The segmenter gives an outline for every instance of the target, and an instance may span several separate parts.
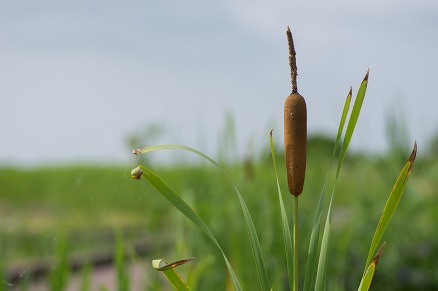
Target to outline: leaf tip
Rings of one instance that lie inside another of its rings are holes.
[[[364,81],[368,81],[369,73],[369,69],[368,69],[366,74],[364,78]]]
[[[273,134],[273,130],[275,129],[271,129],[270,134],[270,138],[272,138]]]
[[[413,164],[416,158],[417,150],[417,143],[415,140],[414,145],[412,151],[409,157],[407,162],[410,163],[409,172],[411,172],[413,167]]]
[[[152,264],[155,269],[159,271],[164,271],[169,270],[181,265],[194,261],[195,259],[196,258],[192,257],[187,259],[177,261],[170,263],[168,263],[161,259],[153,260]]]
[[[413,149],[409,158],[409,161],[414,162],[416,157],[417,151],[417,143],[415,140],[414,144]]]
[[[381,246],[377,252],[375,256],[372,261],[372,262],[376,264],[375,265],[376,267],[378,263],[381,255],[383,251],[386,244],[386,240]]]

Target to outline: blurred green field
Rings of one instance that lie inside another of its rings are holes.
[[[140,239],[152,239],[153,246],[144,260],[148,268],[151,259],[164,258],[171,261],[195,256],[195,262],[181,268],[182,274],[192,274],[194,290],[225,290],[229,283],[226,279],[226,268],[221,255],[195,227],[173,208],[144,180],[131,180],[130,172],[137,164],[125,166],[70,166],[51,168],[0,168],[0,264],[5,267],[39,258],[55,255],[59,237],[65,238],[69,255],[86,250],[91,251],[114,244],[115,233],[122,231],[125,247]],[[344,164],[336,192],[329,263],[329,290],[353,290],[358,286],[373,233],[387,197],[409,153],[393,151],[385,155],[349,154]],[[419,154],[406,191],[383,239],[387,241],[371,290],[438,290],[438,235],[437,228],[438,214],[437,191],[434,184],[438,179],[438,160],[431,154]],[[245,290],[259,290],[259,285],[239,204],[232,187],[218,171],[201,161],[184,164],[180,162],[175,166],[160,166],[157,162],[149,165],[156,172],[193,207],[212,229],[227,253]],[[256,226],[274,290],[285,290],[287,279],[280,215],[273,166],[268,149],[255,156],[236,163],[228,163],[224,166],[245,198]],[[331,140],[319,136],[309,139],[308,162],[304,191],[300,199],[301,267],[303,277],[311,226],[316,205],[329,164],[332,147]],[[281,149],[277,147],[277,164],[289,217],[292,218],[292,200],[288,194]],[[150,273],[144,291],[160,285],[161,273]]]

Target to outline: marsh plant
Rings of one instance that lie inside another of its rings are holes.
[[[329,245],[337,242],[331,236],[333,203],[336,191],[336,186],[347,151],[357,123],[367,88],[369,72],[366,73],[357,92],[351,111],[352,89],[347,94],[341,116],[328,170],[318,198],[301,196],[305,182],[307,134],[307,113],[305,98],[298,93],[296,55],[291,31],[288,27],[287,32],[292,89],[284,104],[284,151],[288,189],[293,200],[293,217],[292,234],[283,197],[289,199],[287,195],[283,196],[277,172],[275,148],[273,140],[273,131],[270,132],[270,147],[273,170],[275,174],[282,225],[282,234],[278,233],[278,240],[283,240],[287,270],[283,272],[288,279],[288,288],[295,291],[300,287],[304,290],[323,290],[327,288],[327,269],[331,265],[328,259]],[[362,277],[357,282],[358,290],[368,290],[370,286],[380,258],[384,250],[385,242],[381,243],[382,237],[401,198],[412,170],[417,151],[415,143],[412,151],[398,176],[386,202],[372,239],[364,265]],[[226,171],[214,160],[196,149],[180,145],[157,145],[134,150],[134,154],[144,154],[159,150],[176,149],[190,152],[209,162],[222,173],[232,186],[240,204],[254,259],[253,264],[247,263],[248,267],[256,268],[261,290],[266,291],[273,289],[255,225],[243,196]],[[242,290],[242,286],[226,251],[204,220],[159,176],[150,169],[142,165],[134,169],[131,174],[134,179],[144,178],[176,208],[187,218],[194,223],[217,248],[224,258],[233,290]],[[298,245],[300,233],[298,227],[299,199],[309,199],[316,201],[315,210],[308,248],[306,249]],[[163,259],[153,260],[153,267],[162,272],[176,290],[190,290],[189,284],[176,272],[175,267],[191,262],[194,258],[186,258],[169,264]],[[299,253],[307,250],[307,263],[304,269],[299,266]],[[304,271],[304,282],[299,282],[299,272]],[[335,169],[333,182],[329,184],[332,168]],[[330,196],[325,197],[329,189]]]

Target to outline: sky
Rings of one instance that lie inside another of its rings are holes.
[[[320,1],[262,1],[258,0],[188,1],[60,1],[50,0],[30,1],[4,0],[0,4],[0,165],[31,166],[73,163],[129,163],[132,159],[132,149],[127,143],[128,136],[157,126],[162,129],[161,134],[149,138],[143,146],[161,143],[192,146],[214,157],[223,138],[227,116],[233,116],[236,138],[236,151],[243,155],[269,144],[269,130],[273,128],[278,147],[282,145],[284,100],[291,90],[287,43],[285,33],[287,25],[291,26],[297,54],[299,92],[306,98],[308,110],[308,133],[324,133],[334,137],[345,98],[351,85],[355,94],[368,68],[370,73],[366,97],[351,147],[371,152],[383,152],[388,148],[387,121],[394,117],[400,127],[395,134],[407,134],[407,143],[418,142],[419,154],[438,130],[438,98],[435,83],[438,78],[438,2],[433,0],[401,1],[352,1],[348,0]]]

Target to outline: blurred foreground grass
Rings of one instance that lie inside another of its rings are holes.
[[[94,250],[114,243],[114,234],[121,229],[126,245],[138,239],[151,238],[156,246],[151,249],[147,259],[164,258],[174,260],[195,256],[197,260],[190,268],[202,278],[197,282],[199,290],[224,290],[226,269],[220,256],[205,237],[146,183],[131,180],[130,172],[137,164],[125,166],[74,166],[28,169],[0,168],[0,258],[5,267],[18,262],[55,254],[58,236],[66,236],[69,253],[84,250]],[[335,286],[344,291],[357,288],[372,235],[392,186],[408,154],[390,154],[384,156],[356,154],[347,155],[338,185],[333,214],[333,234],[336,238],[330,247],[329,286]],[[438,288],[438,236],[436,224],[438,220],[437,191],[434,184],[438,177],[438,161],[432,156],[419,155],[414,171],[398,209],[383,239],[388,241],[371,290],[429,290]],[[211,227],[225,248],[246,291],[259,289],[252,257],[239,205],[231,187],[219,172],[203,163],[182,164],[171,167],[150,166],[173,188],[182,195]],[[233,164],[229,163],[225,167],[245,198],[252,214],[275,290],[283,290],[287,280],[281,224],[273,168],[270,154],[268,149],[257,157]],[[300,202],[301,246],[307,246],[316,203],[328,168],[332,145],[331,141],[322,137],[309,138],[308,163],[303,198]],[[281,186],[286,187],[283,155],[278,154],[278,168]],[[292,211],[292,198],[285,194],[286,207]],[[307,251],[302,248],[300,259],[304,265]]]

